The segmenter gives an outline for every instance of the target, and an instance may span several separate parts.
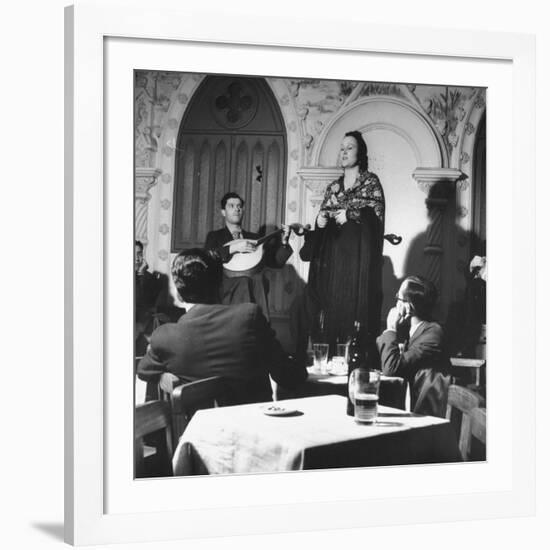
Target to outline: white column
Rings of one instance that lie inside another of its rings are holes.
[[[145,246],[148,242],[148,236],[147,232],[148,224],[148,210],[147,205],[151,197],[149,192],[154,185],[156,185],[158,178],[161,173],[160,169],[145,167],[137,167],[135,173],[135,239],[141,241]]]
[[[302,219],[299,221],[304,224],[309,224],[314,227],[316,217],[326,189],[329,184],[340,177],[344,171],[340,168],[334,167],[305,167],[297,170],[297,174],[300,178],[301,182],[300,188],[300,199],[302,206]],[[307,282],[309,267],[309,262],[303,262],[298,259],[296,266],[301,278]],[[298,238],[298,246],[301,247],[302,242],[302,238]]]
[[[307,210],[313,209],[316,211],[319,207],[323,199],[326,187],[333,181],[337,179],[343,174],[343,169],[336,167],[309,167],[299,169],[297,172],[304,184],[304,192],[302,198],[307,201]]]

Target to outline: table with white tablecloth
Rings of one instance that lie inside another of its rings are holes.
[[[379,405],[379,415],[376,424],[360,424],[346,414],[346,398],[335,394],[282,401],[270,404],[252,404],[201,410],[196,413],[181,437],[173,459],[174,475],[181,475],[278,472],[312,469],[452,462],[460,460],[456,437],[447,419],[419,415]],[[297,411],[290,416],[268,416],[262,411],[271,405]]]
[[[332,394],[344,396],[348,396],[348,378],[347,374],[341,375],[334,375],[333,373],[321,374],[316,372],[314,368],[308,367],[308,379],[291,391],[282,389],[277,393],[279,399],[290,398],[309,397],[321,395],[330,395]],[[379,399],[380,404],[401,409],[409,409],[410,398],[406,381],[402,378],[382,375],[380,380]]]

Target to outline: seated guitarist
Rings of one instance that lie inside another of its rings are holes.
[[[205,248],[217,252],[224,263],[229,262],[235,253],[250,253],[256,250],[256,240],[261,237],[254,233],[244,230],[241,225],[244,212],[244,200],[236,192],[228,192],[221,198],[221,213],[225,221],[225,227],[208,233],[205,244]],[[231,304],[248,302],[257,303],[268,321],[270,319],[267,299],[268,289],[268,282],[262,271],[250,276],[223,277],[220,300],[224,304]],[[264,248],[263,265],[274,268],[282,268],[292,253],[292,249],[288,243],[290,228],[282,225],[283,229],[282,239],[274,238],[265,243]]]

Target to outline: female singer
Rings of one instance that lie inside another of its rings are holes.
[[[300,255],[301,259],[310,262],[308,284],[306,289],[308,317],[315,319],[323,318],[322,337],[333,351],[337,339],[343,342],[352,334],[354,320],[360,320],[362,336],[373,338],[379,333],[382,296],[382,261],[385,203],[383,190],[377,175],[368,171],[367,145],[359,131],[345,133],[340,150],[340,159],[345,174],[327,187],[316,221],[315,229],[307,234]]]

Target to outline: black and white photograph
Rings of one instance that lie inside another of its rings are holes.
[[[550,517],[548,361],[550,294],[547,289],[550,186],[545,162],[550,146],[550,36],[544,3],[527,0],[496,11],[494,3],[466,0],[450,4],[438,0],[326,3],[316,1],[48,0],[9,3],[3,11],[3,158],[5,170],[3,220],[5,375],[12,375],[3,403],[3,548],[54,550],[68,545],[120,550],[264,550],[372,547],[409,550],[544,549]]]
[[[142,70],[134,70],[134,243],[134,305],[135,393],[135,478],[201,475],[258,474],[324,469],[436,464],[486,460],[487,371],[486,358],[486,130],[487,88],[474,86],[370,81],[359,81]]]

